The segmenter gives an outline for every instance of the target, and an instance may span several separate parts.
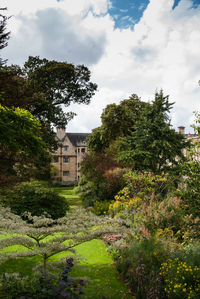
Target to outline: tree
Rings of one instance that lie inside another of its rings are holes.
[[[151,171],[155,173],[159,173],[163,171],[175,170],[176,166],[178,166],[178,162],[186,160],[183,151],[183,150],[189,146],[189,142],[185,140],[184,136],[176,132],[171,127],[169,116],[169,113],[172,107],[173,103],[169,103],[168,96],[164,96],[162,90],[160,92],[156,92],[154,100],[150,106],[146,106],[142,119],[140,119],[136,122],[135,129],[130,136],[122,138],[118,143],[119,155],[118,157],[121,162],[130,166],[135,170],[144,171]]]
[[[10,32],[5,32],[7,23],[8,17],[5,16],[0,13],[0,50],[7,46],[7,42],[10,36]],[[2,65],[5,61],[0,58],[0,68]],[[2,11],[6,10],[6,8],[0,8],[0,11]]]
[[[8,252],[1,252],[1,258],[11,258],[37,256],[42,256],[42,265],[43,271],[46,271],[48,267],[56,263],[47,263],[51,257],[61,252],[74,252],[76,246],[93,239],[100,238],[107,234],[123,231],[115,221],[106,217],[98,217],[81,209],[75,209],[68,213],[67,216],[56,220],[43,216],[33,216],[28,215],[29,223],[22,220],[19,216],[12,213],[6,208],[0,207],[0,232],[6,235],[1,241],[0,246],[0,250],[13,245],[20,245],[26,249],[26,251]],[[13,233],[7,236],[8,232]]]
[[[53,132],[53,127],[65,127],[68,122],[75,114],[71,112],[67,113],[63,111],[63,106],[67,107],[72,103],[85,104],[89,104],[90,100],[98,86],[90,81],[90,72],[88,68],[83,65],[73,66],[75,65],[64,62],[51,61],[30,56],[27,62],[25,62],[24,67],[12,66],[2,68],[0,74],[0,93],[3,94],[3,100],[0,101],[2,105],[9,107],[13,106],[27,109],[40,121],[42,130],[42,139],[48,144],[50,149],[55,148],[55,135]]]
[[[40,176],[46,175],[46,168],[50,161],[50,157],[45,145],[40,136],[40,125],[39,121],[35,119],[31,113],[23,109],[17,108],[12,109],[0,106],[0,163],[1,167],[0,178],[0,185],[4,186],[9,183],[13,183],[22,178],[28,178],[32,175],[37,177],[39,171]]]
[[[115,104],[111,104],[106,107],[101,115],[102,125],[92,131],[92,133],[88,138],[88,145],[91,151],[89,155],[86,156],[82,164],[82,172],[84,176],[82,180],[79,183],[79,190],[85,205],[93,205],[95,201],[104,201],[106,200],[111,201],[120,189],[122,189],[125,183],[123,177],[123,176],[126,171],[123,164],[118,162],[116,158],[117,154],[115,144],[120,137],[129,136],[135,128],[136,119],[137,120],[142,117],[144,107],[149,105],[148,103],[142,102],[137,95],[133,94],[130,98],[121,101],[119,105]]]
[[[141,118],[144,107],[149,105],[149,104],[141,101],[137,95],[133,94],[127,99],[121,101],[119,105],[115,104],[111,104],[106,107],[103,111],[101,116],[102,124],[101,126],[93,130],[91,134],[88,139],[88,145],[91,150],[96,153],[106,149],[115,141],[120,137],[129,136],[134,129],[135,124],[138,119]]]

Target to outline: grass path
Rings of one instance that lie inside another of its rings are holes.
[[[85,295],[81,297],[85,299],[88,298],[95,299],[102,298],[111,299],[115,299],[132,298],[127,289],[125,285],[120,279],[117,271],[109,254],[107,253],[105,244],[100,240],[92,240],[92,241],[84,243],[80,245],[76,248],[78,254],[84,257],[85,261],[82,261],[82,266],[78,266],[73,270],[73,275],[78,276],[84,276],[90,278],[84,290]],[[73,189],[69,188],[64,188],[54,188],[58,193],[66,198],[71,208],[81,207],[81,201],[78,195],[76,195]]]

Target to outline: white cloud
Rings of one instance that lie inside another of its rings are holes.
[[[70,60],[74,63],[81,62],[89,65],[92,72],[92,80],[98,84],[99,91],[95,96],[89,106],[80,106],[76,105],[71,107],[79,114],[69,125],[69,130],[82,131],[89,131],[100,124],[100,114],[107,104],[120,101],[133,93],[138,94],[142,99],[147,101],[154,98],[154,91],[162,88],[165,94],[169,94],[171,102],[176,101],[172,114],[172,118],[174,126],[183,125],[188,127],[193,118],[192,111],[200,109],[200,88],[197,83],[200,78],[199,72],[200,66],[200,7],[193,8],[191,0],[181,0],[176,8],[172,10],[174,0],[151,0],[138,24],[132,29],[114,29],[114,21],[108,13],[108,8],[112,3],[106,0],[63,0],[59,2],[55,0],[40,0],[30,1],[20,0],[16,1],[9,0],[5,1],[10,13],[16,16],[10,20],[13,39],[9,41],[9,47],[5,49],[4,54],[5,58],[9,56],[14,61],[18,63],[23,62],[27,55],[40,55],[49,58]]]

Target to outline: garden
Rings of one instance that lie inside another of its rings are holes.
[[[34,182],[26,185],[26,192],[22,191],[24,196],[29,188],[29,197],[36,192],[41,194],[44,201],[45,193],[48,189],[48,200],[49,198],[49,193],[56,193],[56,200],[60,198],[65,199],[65,204],[69,201],[70,211],[68,214],[68,219],[59,218],[59,223],[53,225],[52,218],[44,218],[37,217],[33,220],[29,220],[30,225],[35,221],[34,225],[28,226],[19,218],[8,210],[1,211],[1,240],[0,244],[1,248],[1,277],[0,298],[79,298],[103,298],[131,298],[127,287],[120,278],[112,259],[107,250],[105,243],[100,239],[95,239],[106,233],[106,228],[103,229],[95,228],[97,223],[101,225],[102,220],[98,219],[93,215],[80,211],[81,207],[80,197],[75,194],[73,188],[65,187],[54,187],[52,190],[43,186],[39,183]],[[45,253],[49,254],[48,263],[44,268]],[[72,240],[72,234],[78,231],[79,235],[77,239]],[[30,241],[36,238],[40,245],[38,246]],[[83,226],[83,220],[85,223],[85,232]],[[103,219],[103,226],[107,222]],[[55,213],[55,207],[51,210]],[[2,228],[6,228],[6,233]],[[93,228],[92,233],[89,228]],[[75,241],[78,245],[74,246]]]
[[[81,163],[81,177],[74,188],[53,184],[55,170],[52,165],[52,156],[62,141],[56,137],[55,128],[64,128],[73,117],[75,113],[64,110],[72,103],[88,105],[98,86],[90,81],[90,70],[85,66],[30,56],[23,66],[15,65],[7,65],[5,60],[0,58],[0,298],[9,299],[99,298],[110,299],[125,298],[148,299],[196,299],[200,298],[200,122],[200,113],[196,112],[193,126],[195,133],[191,138],[175,131],[171,126],[170,113],[173,105],[161,90],[156,92],[153,102],[143,101],[135,94],[117,104],[108,104],[101,114],[101,125],[93,130],[87,140],[88,151]],[[8,18],[2,12],[7,8],[0,8],[0,49],[6,48],[10,35],[6,28]]]

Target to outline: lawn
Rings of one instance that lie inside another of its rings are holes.
[[[127,289],[125,284],[120,280],[113,261],[108,253],[107,253],[105,244],[100,240],[93,240],[89,242],[86,242],[76,247],[76,253],[82,257],[79,264],[75,266],[72,272],[72,276],[87,277],[88,279],[84,292],[85,293],[81,298],[86,299],[105,298],[110,299],[132,298]],[[33,267],[37,265],[41,260],[37,255],[36,257],[24,258],[20,258],[13,260],[9,260],[2,264],[0,268],[0,273],[7,272],[19,272],[26,275],[31,275]],[[82,205],[79,197],[75,193],[73,189],[66,187],[57,188],[54,188],[58,193],[66,198],[69,203],[71,208],[75,208]],[[55,261],[66,256],[68,254],[66,253],[60,253],[52,257],[52,261]],[[13,246],[9,249],[16,251],[21,250],[20,246]]]

